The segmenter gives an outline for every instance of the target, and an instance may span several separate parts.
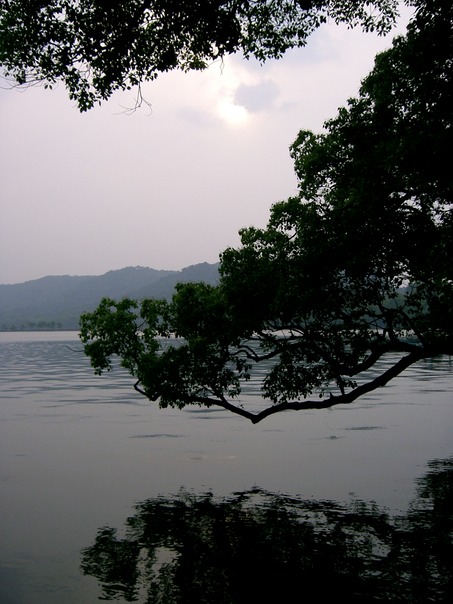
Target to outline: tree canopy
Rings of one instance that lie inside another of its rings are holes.
[[[317,27],[328,20],[353,26],[358,25],[367,31],[388,32],[395,22],[398,0],[110,0],[51,0],[38,2],[26,0],[8,0],[0,3],[0,62],[6,78],[14,85],[41,83],[50,88],[59,81],[64,82],[70,96],[82,111],[89,109],[96,103],[108,99],[115,90],[129,89],[154,78],[160,73],[176,69],[187,71],[205,69],[212,61],[240,51],[247,58],[253,57],[261,61],[271,58],[279,58],[289,48],[305,45],[308,37]]]
[[[81,317],[81,338],[97,374],[111,368],[112,355],[119,355],[122,365],[136,378],[136,389],[161,406],[219,405],[256,423],[278,411],[323,408],[348,403],[385,384],[417,360],[453,352],[453,220],[452,216],[453,186],[447,149],[452,148],[453,6],[440,0],[420,0],[406,35],[395,39],[391,49],[377,56],[373,70],[363,82],[359,94],[326,123],[323,135],[302,130],[290,150],[299,182],[299,195],[274,205],[266,229],[248,228],[241,231],[242,247],[227,250],[221,255],[221,277],[217,287],[195,282],[178,286],[171,302],[159,300],[103,300],[97,310]],[[268,406],[257,410],[244,408],[240,394],[254,375],[262,376],[261,393]]]

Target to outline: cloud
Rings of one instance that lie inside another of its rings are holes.
[[[34,87],[20,94],[18,90],[0,90],[0,157],[0,283],[17,282],[50,274],[100,274],[114,268],[136,265],[175,269],[202,261],[215,262],[224,247],[238,245],[237,231],[245,225],[265,226],[270,205],[295,193],[297,186],[288,150],[300,127],[320,131],[323,121],[334,116],[339,106],[356,93],[361,80],[371,68],[375,52],[390,45],[390,40],[327,25],[319,30],[305,48],[286,53],[284,58],[264,65],[234,57],[203,72],[168,73],[142,87],[146,98],[152,105],[151,113],[147,106],[129,115],[123,108],[134,104],[133,92],[119,93],[103,105],[81,116],[60,85],[53,92]]]
[[[272,108],[273,104],[279,93],[279,88],[272,80],[265,80],[253,85],[243,84],[239,85],[234,96],[234,100],[235,104],[244,107],[248,112],[255,113]]]

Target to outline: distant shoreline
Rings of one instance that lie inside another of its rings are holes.
[[[0,333],[14,333],[18,332],[23,333],[27,332],[28,333],[35,333],[56,332],[79,331],[79,328],[69,328],[71,327],[66,328],[57,328],[53,329],[49,328],[35,329],[8,328],[0,328]]]

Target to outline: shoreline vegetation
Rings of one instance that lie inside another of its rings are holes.
[[[61,322],[49,321],[51,322],[41,321],[37,323],[31,322],[32,323],[21,324],[20,326],[14,325],[0,325],[0,332],[30,332],[53,331],[77,331],[77,329],[67,328],[63,326]]]

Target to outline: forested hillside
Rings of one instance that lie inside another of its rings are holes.
[[[145,297],[170,298],[177,282],[202,281],[213,284],[218,280],[218,264],[201,263],[197,265],[190,266],[178,271],[158,270],[145,267],[130,267],[110,271],[100,276],[49,276],[19,284],[0,285],[0,330],[33,329],[77,329],[80,314],[94,309],[103,297],[118,299],[129,296],[138,299]]]

